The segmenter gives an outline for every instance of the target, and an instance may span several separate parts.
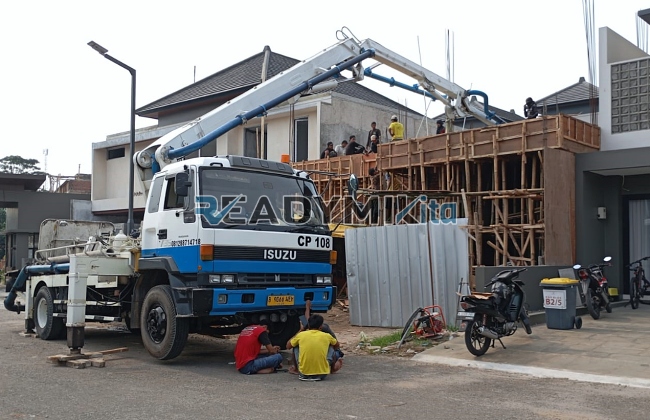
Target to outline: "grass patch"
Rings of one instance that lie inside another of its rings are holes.
[[[459,328],[457,326],[453,325],[447,325],[446,328],[447,331],[452,332],[458,332],[459,330]]]
[[[373,346],[377,346],[384,347],[397,342],[401,339],[401,331],[396,331],[388,335],[383,336],[372,339],[369,343]]]

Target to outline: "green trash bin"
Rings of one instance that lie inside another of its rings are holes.
[[[575,328],[580,329],[582,325],[582,321],[580,317],[576,316],[576,298],[579,281],[567,278],[545,278],[540,282],[540,286],[543,287],[543,305],[545,309],[546,317],[546,324],[548,329],[552,329],[569,330]]]

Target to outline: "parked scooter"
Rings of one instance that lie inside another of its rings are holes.
[[[582,302],[586,306],[588,311],[592,318],[596,320],[600,318],[601,310],[603,307],[608,313],[612,313],[611,300],[609,293],[608,282],[604,274],[603,270],[605,266],[611,266],[611,257],[608,256],[603,259],[604,263],[591,265],[587,268],[582,267],[579,263],[572,267],[577,271],[580,282],[580,286],[579,290]]]
[[[484,355],[490,346],[494,347],[494,341],[498,340],[504,349],[506,348],[500,338],[516,333],[518,321],[522,323],[527,333],[531,335],[532,331],[525,306],[525,294],[523,288],[524,283],[517,279],[519,273],[525,271],[525,268],[500,271],[485,287],[491,287],[491,293],[474,293],[461,297],[461,304],[462,311],[458,311],[458,318],[469,321],[465,329],[465,340],[466,346],[470,353],[476,356]]]

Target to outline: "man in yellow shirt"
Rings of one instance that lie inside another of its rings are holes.
[[[404,140],[404,125],[397,121],[398,119],[396,115],[391,116],[391,123],[388,128],[388,129],[393,141]]]
[[[332,373],[340,368],[339,360],[335,360],[335,351],[340,348],[339,342],[331,335],[322,331],[321,330],[324,321],[322,316],[318,314],[310,315],[308,322],[309,329],[305,331],[301,331],[288,341],[286,349],[294,349],[295,358],[298,362],[299,379],[305,381],[319,381],[326,378],[328,374]]]

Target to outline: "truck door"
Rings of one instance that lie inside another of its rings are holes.
[[[200,241],[198,237],[198,226],[194,201],[194,188],[196,184],[194,178],[195,171],[191,169],[187,175],[187,180],[190,181],[185,194],[178,195],[177,183],[182,182],[175,172],[165,176],[159,192],[160,200],[157,213],[151,218],[156,220],[156,224],[147,224],[143,241],[143,256],[166,256],[171,257],[181,273],[196,273],[199,256]],[[156,179],[152,188],[152,195],[156,187]],[[145,249],[145,246],[150,246],[154,249]]]

